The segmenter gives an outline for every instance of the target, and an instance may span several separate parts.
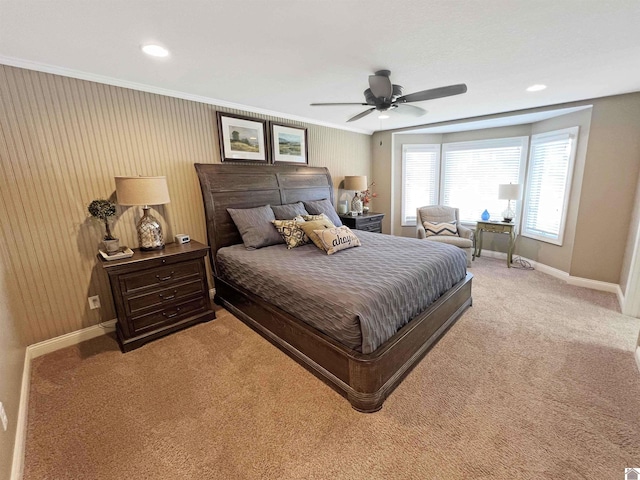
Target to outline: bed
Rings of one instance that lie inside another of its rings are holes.
[[[284,245],[276,245],[253,251],[252,260],[263,258],[267,267],[255,263],[241,270],[246,254],[241,237],[227,210],[231,208],[250,208],[265,205],[282,205],[303,201],[330,199],[335,205],[332,180],[327,169],[314,167],[211,164],[196,164],[204,202],[216,301],[345,397],[357,411],[372,412],[379,410],[387,397],[449,327],[472,304],[471,291],[472,276],[448,259],[436,262],[430,274],[408,279],[409,284],[425,285],[433,283],[432,292],[413,291],[407,298],[398,297],[391,277],[405,275],[405,268],[396,268],[385,282],[370,281],[367,285],[370,295],[365,302],[354,293],[353,297],[331,294],[332,305],[324,305],[310,293],[319,289],[312,283],[301,293],[308,305],[306,310],[294,310],[287,302],[295,292],[286,282],[289,265],[281,260],[290,258],[297,266],[310,264],[312,272],[325,272],[328,262],[341,265],[343,271],[333,290],[344,291],[344,285],[360,286],[367,281],[358,273],[358,282],[348,280],[359,263],[368,262],[377,280],[381,276],[375,268],[390,268],[371,266],[380,251],[402,250],[414,262],[416,254],[411,248],[430,248],[423,244],[437,244],[367,232],[355,231],[363,245],[328,256],[311,244],[288,251]],[[395,318],[391,304],[403,307],[405,320]],[[330,327],[341,322],[346,333],[342,337]],[[322,323],[323,309],[331,314],[331,322]],[[453,280],[438,281],[450,269]],[[432,256],[437,256],[445,250],[438,244]],[[270,270],[274,264],[286,266],[282,271]],[[371,317],[370,325],[364,325],[365,312]],[[314,274],[302,272],[303,277],[312,279]],[[262,290],[264,285],[271,285],[270,293]],[[389,319],[389,325],[381,327],[385,318]],[[400,260],[388,260],[393,265]]]

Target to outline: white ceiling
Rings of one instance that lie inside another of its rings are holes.
[[[182,96],[220,104],[249,106],[255,111],[365,132],[433,123],[628,92],[640,91],[640,0],[405,0],[393,2],[378,0],[181,0],[0,0],[0,62],[155,91],[181,92]],[[310,107],[311,102],[362,102],[368,76],[381,68],[392,70],[391,79],[408,93],[455,83],[466,83],[469,91],[464,95],[416,103],[430,112],[419,118],[396,115],[380,121],[375,113],[350,124],[345,120],[367,107]],[[163,60],[141,54],[140,44],[158,43],[168,48],[172,54]],[[549,86],[543,92],[527,93],[524,88],[538,82]]]

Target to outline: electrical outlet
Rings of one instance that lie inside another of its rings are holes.
[[[3,405],[1,401],[0,403],[0,417],[4,431],[6,431],[8,427],[8,419]]]
[[[91,310],[101,308],[100,300],[98,295],[87,298],[89,299],[88,300],[89,304]]]

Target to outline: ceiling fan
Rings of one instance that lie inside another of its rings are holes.
[[[409,105],[409,103],[429,100],[461,94],[467,91],[467,84],[456,84],[417,92],[403,96],[403,87],[391,83],[389,70],[381,70],[369,76],[369,88],[364,91],[365,103],[312,103],[311,106],[332,106],[355,105],[369,106],[372,107],[348,119],[348,122],[359,120],[376,110],[383,112],[397,109],[397,112],[417,117],[424,115],[427,111],[417,106]]]

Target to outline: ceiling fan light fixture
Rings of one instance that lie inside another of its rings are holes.
[[[547,86],[543,84],[535,84],[530,86],[525,90],[528,92],[536,92],[541,91],[547,88]]]
[[[165,48],[159,45],[155,44],[148,44],[141,47],[143,52],[151,56],[158,57],[166,57],[169,55],[169,51]]]
[[[361,119],[376,110],[380,112],[377,118],[382,119],[389,118],[386,111],[398,109],[398,113],[407,114],[415,117],[424,116],[428,112],[420,107],[406,104],[413,102],[419,102],[462,94],[467,92],[467,84],[457,84],[420,91],[404,96],[402,86],[391,83],[389,70],[380,70],[369,76],[369,87],[364,92],[365,102],[359,105],[371,107],[366,110],[348,119],[347,122],[352,122]],[[311,106],[357,105],[357,103],[312,103]]]

